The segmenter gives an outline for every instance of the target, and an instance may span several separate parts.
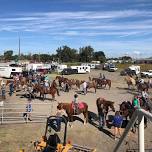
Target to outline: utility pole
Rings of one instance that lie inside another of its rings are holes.
[[[18,62],[20,59],[20,36],[19,38],[19,47],[18,50],[19,48],[18,52],[19,50],[18,54],[19,52],[18,57]]]

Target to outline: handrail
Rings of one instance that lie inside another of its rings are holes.
[[[125,130],[119,141],[114,149],[114,151],[112,152],[117,152],[121,145],[123,141],[127,135],[129,131],[134,124],[137,119],[138,119],[139,123],[139,129],[140,129],[144,130],[144,125],[141,129],[140,125],[142,125],[141,121],[142,122],[144,123],[143,118],[143,116],[147,117],[151,122],[152,120],[152,114],[148,112],[143,109],[137,109],[134,113]],[[140,136],[140,130],[139,132],[139,138]],[[140,152],[143,152],[143,150],[140,150]],[[142,135],[143,139],[144,139],[144,138]],[[143,144],[145,143],[140,143]],[[140,144],[139,147],[140,149]]]

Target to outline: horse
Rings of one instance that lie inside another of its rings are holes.
[[[44,86],[40,85],[36,88],[39,89],[36,91],[40,92],[40,99],[42,95],[42,99],[44,100],[44,95],[47,94],[51,94],[52,96],[53,101],[55,98],[55,96],[56,92],[59,97],[59,90],[57,89],[57,85],[55,81],[56,80],[54,80],[51,85],[51,88],[50,86],[47,90]]]
[[[55,80],[58,80],[60,88],[61,86],[62,81],[64,83],[69,80],[67,79],[69,78],[65,78],[62,76],[63,77],[59,76],[56,76]]]
[[[148,91],[149,87],[149,84],[146,82],[142,83],[138,82],[136,83],[137,89],[139,92],[140,92],[144,90]]]
[[[111,80],[109,79],[104,79],[96,78],[92,78],[92,81],[94,81],[98,84],[96,85],[102,87],[104,84],[104,88],[106,88],[107,84],[109,87],[109,91],[111,87]]]
[[[78,115],[82,113],[83,113],[84,117],[84,123],[85,125],[88,121],[88,107],[87,103],[83,102],[79,103],[78,104],[77,112],[75,112],[75,110],[73,106],[73,103],[58,103],[58,108],[60,109],[64,109],[68,117],[68,120],[72,122],[73,122],[73,115]]]
[[[106,118],[109,111],[109,109],[110,107],[112,111],[115,112],[114,103],[114,102],[107,100],[106,100],[103,98],[99,97],[98,99],[97,97],[96,104],[99,117],[99,124],[100,124],[102,120],[103,124],[100,125],[103,125],[99,127],[104,127],[106,124]]]
[[[126,82],[128,86],[128,90],[129,88],[130,90],[132,85],[134,90],[136,83],[135,78],[134,80],[131,76],[127,76],[127,78],[126,76],[124,80],[126,81]]]
[[[122,116],[126,118],[126,120],[128,120],[128,116],[130,120],[135,110],[130,101],[125,102],[127,101],[123,101],[120,105],[120,112]],[[145,107],[145,105],[143,108],[143,103],[141,102],[144,102],[140,99],[139,101],[142,108],[146,110],[149,110],[149,107]],[[133,133],[135,133],[136,132],[137,124],[138,123],[135,123],[132,128]],[[144,120],[145,128],[147,127],[147,120],[146,116]]]
[[[97,85],[98,84],[94,81],[90,82],[87,82],[87,89],[94,88],[96,94]]]

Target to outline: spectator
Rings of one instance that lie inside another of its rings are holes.
[[[142,94],[143,105],[144,107],[147,106],[149,96],[147,92],[146,93],[146,89],[143,89]]]
[[[23,114],[24,119],[26,120],[29,119],[27,120],[32,121],[31,116],[31,112],[33,111],[32,107],[31,100],[29,100],[27,105],[26,106],[26,112],[24,113]]]
[[[83,90],[85,96],[87,92],[87,82],[85,80],[83,83]]]
[[[137,96],[134,96],[132,103],[133,108],[136,110],[136,109],[140,109],[140,104]]]
[[[6,99],[6,87],[4,82],[2,83],[1,84],[1,89],[2,99]]]
[[[11,97],[14,91],[14,82],[12,80],[9,85],[9,94]]]
[[[119,110],[118,112],[117,110],[113,119],[113,123],[112,121],[114,128],[114,137],[115,141],[118,135],[119,136],[121,137],[121,128],[123,121],[122,115],[121,117]]]

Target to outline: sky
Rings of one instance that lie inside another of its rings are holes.
[[[27,54],[32,53],[47,53],[51,54],[56,53],[56,49],[61,46],[66,45],[72,48],[78,49],[81,47],[90,45],[97,51],[104,51],[107,57],[117,57],[125,55],[138,58],[152,56],[152,0],[0,0],[0,54],[3,54],[7,50],[12,50],[16,53],[18,53],[18,39],[21,38],[21,53]]]

